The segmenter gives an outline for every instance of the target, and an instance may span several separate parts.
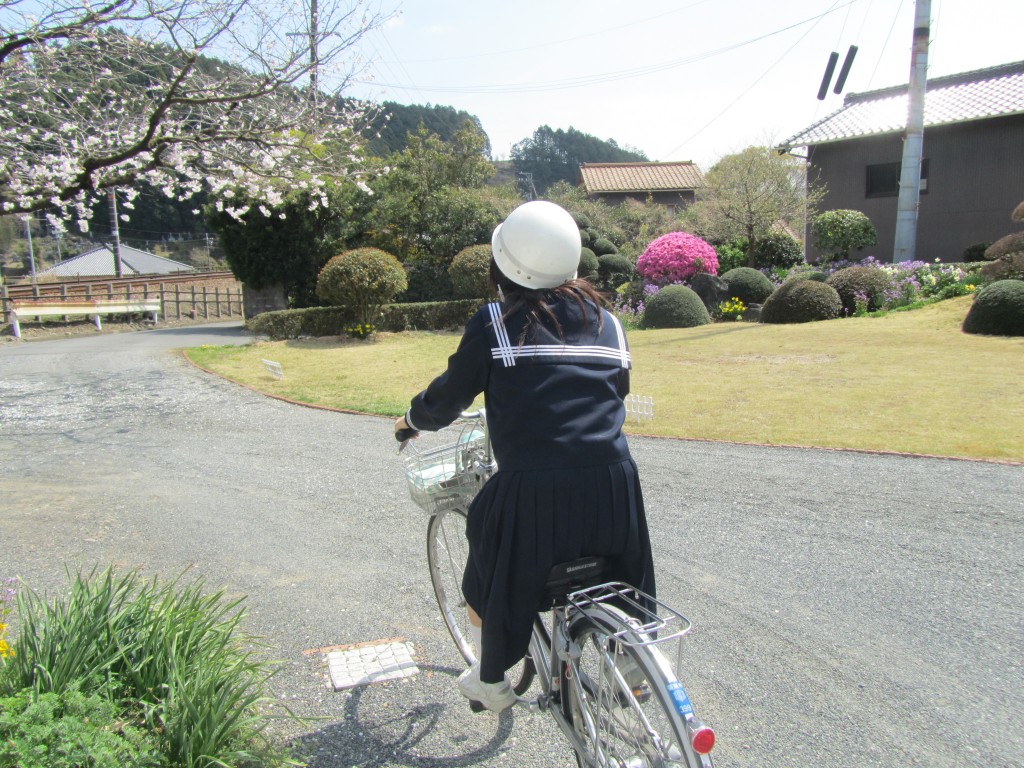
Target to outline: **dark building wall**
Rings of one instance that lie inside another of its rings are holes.
[[[692,189],[683,191],[661,192],[639,192],[627,193],[623,192],[607,193],[593,193],[588,196],[592,198],[601,200],[610,205],[618,205],[630,199],[643,203],[650,199],[655,203],[667,206],[676,209],[692,205],[695,199],[695,193]]]
[[[961,262],[965,248],[981,242],[990,243],[1019,227],[1010,220],[1010,213],[1024,198],[1024,114],[925,129],[923,156],[927,163],[927,192],[921,194],[917,230],[916,259],[926,261]],[[872,254],[881,261],[892,261],[898,196],[867,197],[867,166],[901,162],[903,137],[897,134],[815,146],[811,152],[811,175],[827,185],[828,192],[819,210],[850,209],[861,211],[869,217],[878,231],[878,245],[853,256],[858,259]],[[808,257],[813,260],[819,255],[808,237]]]

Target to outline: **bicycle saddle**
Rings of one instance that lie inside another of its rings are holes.
[[[552,567],[546,582],[542,610],[547,610],[553,606],[565,606],[567,595],[575,591],[602,583],[610,567],[606,558],[601,556],[590,556],[557,564]]]

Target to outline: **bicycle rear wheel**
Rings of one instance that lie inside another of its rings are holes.
[[[466,538],[466,513],[459,509],[441,511],[430,518],[427,537],[427,552],[431,581],[442,617],[460,654],[469,666],[477,661],[477,650],[474,646],[470,631],[466,603],[461,590],[462,577],[468,557],[468,542]],[[529,687],[534,677],[534,669],[529,656],[510,669],[507,675],[517,695],[522,695]]]
[[[666,659],[655,646],[631,646],[608,639],[622,626],[613,626],[598,614],[582,613],[572,623],[569,636],[582,652],[577,665],[578,679],[567,681],[562,698],[563,711],[582,743],[576,754],[578,766],[619,766],[626,768],[712,768],[710,755],[699,755],[692,748],[684,717],[678,702],[682,689]]]

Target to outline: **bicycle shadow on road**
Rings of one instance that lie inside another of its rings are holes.
[[[421,664],[419,674],[405,680],[365,686],[351,690],[344,706],[344,720],[293,739],[290,744],[310,768],[382,768],[386,766],[452,767],[493,764],[497,756],[507,750],[507,742],[515,721],[512,711],[497,716],[487,713],[476,715],[470,712],[468,703],[456,692],[456,680],[462,669]]]

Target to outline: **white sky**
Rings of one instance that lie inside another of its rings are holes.
[[[404,0],[396,17],[363,40],[360,53],[370,58],[371,81],[348,91],[350,95],[402,103],[449,105],[478,116],[490,138],[495,159],[508,159],[513,144],[532,135],[540,125],[576,130],[643,150],[651,160],[694,160],[705,171],[722,156],[751,145],[781,141],[840,108],[844,95],[908,82],[915,0],[513,0]],[[1024,0],[932,0],[929,78],[1023,60]],[[816,99],[830,52],[839,52],[836,76],[851,44],[859,48],[843,93]]]

